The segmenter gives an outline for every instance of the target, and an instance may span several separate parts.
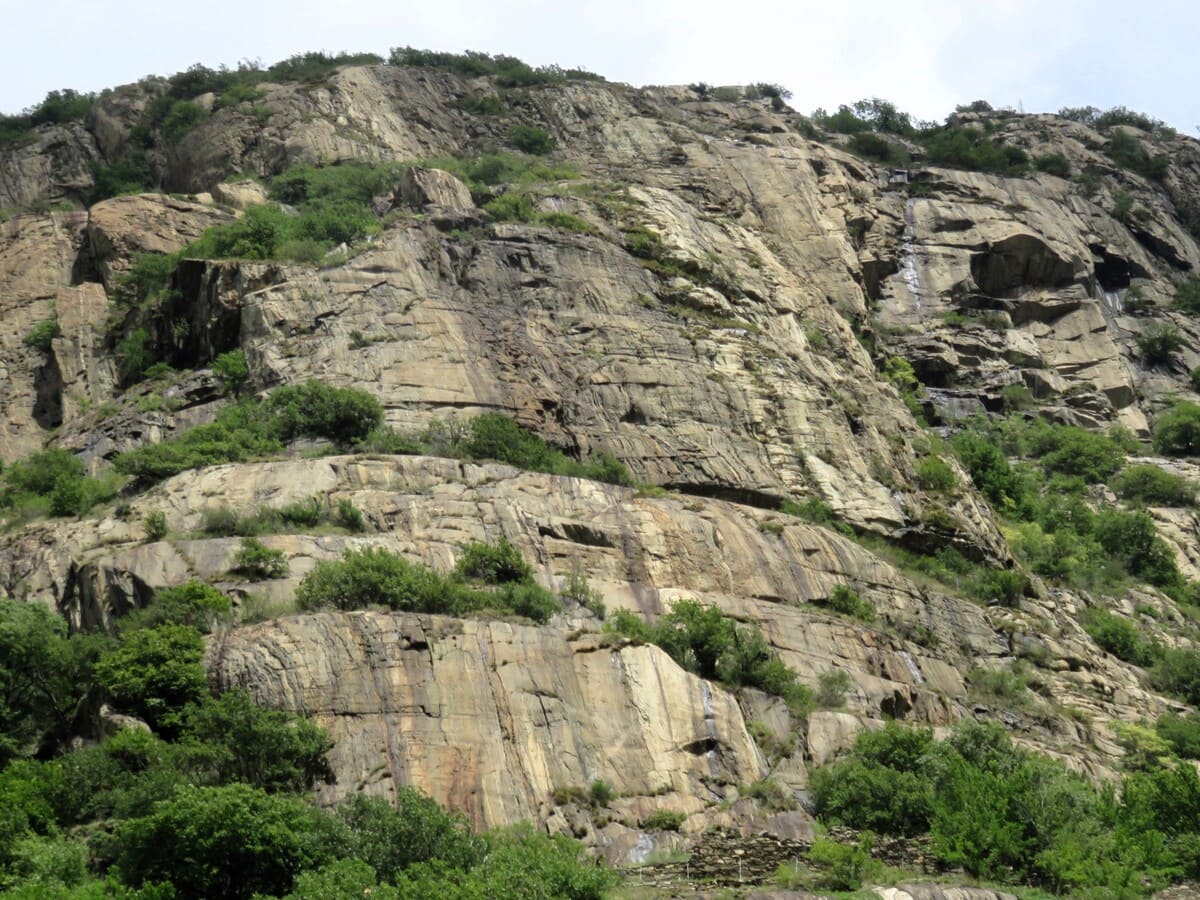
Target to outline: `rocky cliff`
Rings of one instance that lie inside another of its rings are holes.
[[[1190,642],[1186,608],[1144,584],[1107,599],[1032,577],[1023,598],[991,605],[905,564],[949,547],[979,567],[1023,570],[997,515],[949,452],[954,490],[934,489],[918,473],[961,416],[1010,409],[1016,392],[1048,420],[1100,430],[1119,424],[1142,439],[1171,400],[1196,396],[1188,373],[1200,363],[1200,325],[1170,303],[1179,281],[1200,268],[1192,211],[1200,206],[1200,143],[1177,135],[1137,133],[1166,174],[1151,180],[1113,163],[1112,133],[1054,116],[964,113],[1002,145],[1060,159],[1089,184],[1035,169],[1011,177],[936,166],[918,157],[901,172],[862,157],[782,104],[684,88],[634,88],[590,80],[511,88],[434,69],[383,65],[339,68],[317,82],[262,84],[253,102],[189,98],[208,112],[193,129],[146,152],[160,191],[93,201],[96,173],[126,157],[145,110],[164,89],[151,81],[100,97],[84,122],[41,126],[28,143],[0,151],[0,379],[0,458],[11,462],[50,445],[76,452],[99,473],[116,454],[207,423],[228,400],[209,367],[216,355],[240,348],[248,362],[247,394],[314,378],[371,392],[400,432],[499,411],[574,455],[609,452],[630,468],[641,489],[427,456],[304,455],[189,471],[80,518],[11,522],[0,544],[0,594],[57,606],[76,628],[101,628],[163,587],[202,577],[240,599],[244,624],[211,636],[207,660],[215,684],[246,687],[260,702],[313,715],[336,739],[328,798],[413,784],[488,826],[527,818],[584,838],[616,860],[636,860],[713,826],[810,836],[806,812],[772,812],[739,789],[769,775],[796,793],[819,766],[886,717],[942,727],[967,716],[1001,719],[1017,738],[1104,779],[1122,763],[1116,725],[1182,706],[1148,688],[1143,671],[1099,649],[1079,620],[1084,609],[1152,610],[1169,644]],[[797,721],[781,702],[751,690],[736,695],[683,670],[662,651],[604,634],[592,614],[573,606],[546,625],[370,611],[295,615],[291,595],[308,570],[352,546],[381,546],[446,570],[467,541],[505,537],[522,552],[546,588],[582,572],[609,607],[661,615],[678,598],[695,598],[757,628],[811,687],[832,671],[849,676],[842,702]],[[178,261],[158,316],[138,319],[116,301],[137,254],[173,253],[267,197],[263,184],[295,164],[415,163],[375,205],[382,229],[322,264],[231,258]],[[289,559],[289,577],[253,584],[230,572],[239,541],[204,534],[204,511],[219,504],[245,516],[313,496],[352,501],[369,523],[365,534],[293,533],[260,538]],[[508,143],[517,124],[552,138],[558,173],[523,183],[532,215],[501,221],[444,160],[470,158]],[[127,384],[117,345],[130,324],[144,325],[157,355],[176,367],[151,383]],[[1192,510],[1153,510],[1185,575],[1200,561]],[[981,694],[968,673],[1020,666],[1032,691],[1019,705]],[[831,612],[826,603],[837,585],[849,585],[877,611],[870,623]],[[602,816],[563,792],[601,778],[621,795]],[[638,827],[656,807],[688,813],[683,838]],[[1169,322],[1179,339],[1166,358],[1149,361],[1138,337]],[[51,317],[59,327],[45,349],[23,339]],[[164,512],[168,536],[147,542],[143,517]],[[919,385],[884,376],[894,358],[908,361]],[[823,524],[792,515],[800,507],[829,511]]]

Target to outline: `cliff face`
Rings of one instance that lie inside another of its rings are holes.
[[[1100,651],[1077,621],[1093,598],[1036,584],[1017,608],[979,605],[890,564],[878,541],[925,554],[947,546],[993,568],[1015,565],[997,518],[949,456],[959,489],[927,491],[916,473],[932,439],[879,369],[893,355],[911,361],[930,417],[1002,409],[1005,388],[1024,385],[1051,419],[1101,429],[1117,422],[1143,437],[1169,394],[1192,395],[1186,372],[1200,364],[1200,329],[1169,305],[1175,279],[1200,267],[1200,249],[1179,216],[1200,198],[1200,148],[1185,137],[1145,137],[1171,165],[1161,184],[1117,169],[1103,150],[1110,137],[1052,116],[993,116],[994,137],[1100,176],[1091,197],[1055,174],[1010,178],[917,165],[905,175],[921,189],[890,183],[887,170],[796,132],[797,115],[762,102],[708,100],[684,88],[642,89],[593,82],[506,90],[504,116],[468,114],[462,100],[493,94],[491,82],[428,70],[382,66],[341,69],[322,83],[266,85],[259,101],[218,109],[183,138],[150,153],[167,193],[117,197],[83,208],[17,213],[0,225],[0,458],[11,461],[50,444],[79,453],[97,467],[117,453],[209,421],[224,402],[207,365],[222,351],[244,350],[251,392],[313,378],[374,393],[397,429],[498,410],[573,453],[610,452],[665,496],[488,465],[421,457],[332,456],[217,467],[179,475],[109,513],[11,528],[0,547],[0,593],[57,605],[76,627],[100,627],[159,588],[200,576],[230,591],[267,620],[213,636],[208,656],[214,682],[316,717],[337,740],[328,797],[412,783],[488,825],[529,818],[584,836],[619,860],[649,851],[636,822],[657,806],[692,813],[685,830],[756,823],[795,836],[809,827],[803,812],[771,816],[735,790],[769,773],[791,787],[885,715],[940,726],[969,715],[1001,716],[1020,739],[1104,777],[1121,755],[1112,725],[1169,709],[1133,668]],[[662,651],[601,636],[591,616],[573,608],[547,626],[366,612],[292,615],[291,594],[307,570],[351,546],[383,546],[444,570],[467,541],[506,537],[551,588],[580,571],[613,607],[662,614],[676,598],[696,598],[756,626],[807,684],[836,669],[851,677],[845,707],[794,722],[782,704],[750,691],[738,698],[683,671]],[[331,267],[243,260],[184,260],[174,272],[166,326],[151,337],[179,370],[167,386],[119,389],[110,302],[135,253],[175,251],[265,196],[247,177],[267,178],[298,162],[415,161],[472,154],[502,142],[514,122],[544,128],[579,177],[547,180],[533,190],[536,211],[574,215],[588,229],[485,220],[462,181],[435,169],[415,169],[376,205],[388,224],[368,245]],[[0,208],[84,200],[91,190],[92,161],[118,158],[153,91],[136,85],[101,98],[86,124],[44,128],[31,144],[0,154]],[[253,586],[229,574],[238,541],[201,534],[204,509],[219,504],[246,515],[314,495],[353,501],[370,523],[368,535],[272,535],[261,540],[288,555],[290,577]],[[1002,668],[1030,659],[1037,704],[1000,711],[967,688],[971,668]],[[552,795],[599,777],[623,795],[608,823]],[[1168,365],[1146,366],[1135,338],[1168,319],[1185,340]],[[1156,512],[1186,572],[1200,556],[1191,511]],[[838,584],[851,585],[878,610],[873,624],[832,615],[821,606]],[[778,512],[781,503],[818,499],[866,543]],[[1148,588],[1119,602],[1153,606],[1164,623],[1184,621],[1174,603]],[[763,753],[763,724],[772,734],[799,734],[799,751],[779,762]],[[60,330],[47,353],[22,342],[29,329],[54,315]],[[140,521],[163,510],[173,538],[146,544]],[[630,244],[641,228],[658,235],[657,268]],[[1121,192],[1146,213],[1115,218]],[[1131,283],[1153,316],[1127,309]]]

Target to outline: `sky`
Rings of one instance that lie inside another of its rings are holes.
[[[9,38],[0,59],[0,112],[15,113],[40,101],[49,90],[64,88],[91,91],[134,81],[149,74],[172,74],[198,62],[213,67],[257,59],[266,65],[306,50],[387,52],[394,45],[456,51],[471,49],[517,56],[530,63],[585,67],[611,80],[637,84],[778,82],[793,92],[791,105],[804,113],[878,95],[922,120],[942,120],[957,105],[980,99],[1030,112],[1055,111],[1064,106],[1128,107],[1158,117],[1186,134],[1200,135],[1200,3],[1195,0],[937,0],[828,2],[745,0],[443,0],[414,3],[404,0],[215,0],[185,4],[172,0],[42,0],[15,4],[1,15]]]

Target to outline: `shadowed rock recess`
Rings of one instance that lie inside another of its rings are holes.
[[[1191,501],[1141,502],[1174,575],[1158,578],[1135,558],[1100,578],[1101,555],[1063,546],[1031,496],[1095,516],[1133,505],[1115,472],[1134,463],[1195,480],[1200,439],[1179,450],[1154,439],[1174,403],[1200,401],[1200,142],[1169,132],[973,108],[950,120],[1037,162],[1006,176],[939,165],[912,134],[881,134],[906,162],[884,164],[854,153],[856,141],[756,90],[629,86],[572,79],[516,87],[441,69],[379,64],[333,68],[313,82],[261,82],[250,101],[204,93],[190,129],[146,128],[143,115],[168,82],[152,80],[101,95],[81,121],[42,125],[0,151],[0,453],[4,466],[59,447],[111,482],[130,451],[178,439],[240,401],[313,380],[371,394],[392,434],[363,444],[309,437],[158,478],[128,478],[82,515],[44,516],[8,500],[0,546],[0,597],[55,607],[75,631],[109,630],[161,590],[199,578],[234,598],[234,618],[207,634],[204,662],[214,689],[244,688],[259,705],[308,715],[334,739],[320,804],[414,786],[484,828],[524,821],[579,839],[614,864],[647,863],[637,884],[665,891],[698,877],[712,886],[760,883],[814,842],[809,777],[891,719],[948,734],[959,720],[999,722],[1015,741],[1099,782],[1116,782],[1138,751],[1129,730],[1196,701],[1159,680],[1152,660],[1118,656],[1094,626],[1101,611],[1128,623],[1155,652],[1192,651],[1197,638],[1200,525]],[[350,550],[381,549],[447,573],[470,543],[507,540],[564,606],[543,625],[515,615],[446,616],[390,608],[300,610],[295,593],[310,572]],[[684,599],[715,607],[764,641],[817,700],[793,704],[730,679],[706,680],[662,650],[604,625],[624,609],[652,622]],[[454,437],[485,413],[504,415],[573,459],[613,458],[629,470],[625,485],[526,470],[457,452]],[[256,539],[288,563],[281,578],[250,579],[242,531],[213,527],[215,514],[243,521],[317,498],[322,521],[260,528]],[[271,246],[244,242],[214,252],[213,235],[251,221],[308,223],[319,203],[366,222],[352,234],[309,228]],[[1072,467],[1085,451],[1038,449],[1038,421],[1052,434],[1116,434],[1117,462],[1096,478]],[[1027,487],[988,487],[962,436],[981,435]],[[314,184],[327,173],[373,179],[358,200],[316,200]],[[990,890],[913,885],[879,890],[892,897],[1008,897]],[[135,155],[143,168],[132,194],[105,188],[105,178]],[[1109,150],[1130,136],[1156,168],[1148,178]],[[671,829],[644,825],[658,810],[685,814]],[[1029,481],[1082,477],[1061,495]],[[218,360],[245,359],[235,384]],[[352,528],[336,516],[351,505],[362,517]],[[662,859],[693,848],[692,865]],[[616,796],[588,800],[597,781]]]

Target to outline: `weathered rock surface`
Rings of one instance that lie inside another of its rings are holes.
[[[1007,178],[916,165],[910,191],[873,164],[798,134],[796,115],[758,103],[704,100],[688,89],[577,83],[505,91],[506,115],[474,116],[459,102],[493,86],[435,70],[348,66],[320,83],[263,85],[258,100],[219,108],[179,141],[147,150],[148,166],[165,189],[195,194],[125,196],[66,213],[53,204],[86,202],[95,163],[116,161],[162,81],[121,88],[99,99],[86,125],[41,127],[30,144],[0,153],[0,208],[34,209],[0,223],[0,460],[12,461],[53,442],[93,464],[208,421],[225,400],[207,364],[228,349],[246,352],[251,393],[312,378],[372,391],[399,430],[496,409],[577,455],[608,450],[667,496],[453,460],[407,457],[293,458],[186,473],[91,519],[31,522],[0,540],[0,594],[58,605],[75,628],[102,628],[164,586],[203,577],[267,620],[212,636],[207,660],[218,684],[244,686],[264,702],[313,714],[334,733],[337,780],[323,799],[412,783],[488,825],[530,817],[629,861],[695,841],[710,826],[756,841],[763,873],[812,836],[805,812],[767,813],[736,789],[768,773],[791,791],[886,716],[941,727],[967,715],[1002,720],[1018,739],[1097,777],[1112,777],[1123,752],[1113,726],[1176,707],[1147,689],[1142,673],[1101,651],[1077,621],[1087,606],[1153,610],[1164,634],[1186,621],[1174,603],[1149,589],[1108,600],[1037,586],[1012,609],[979,606],[900,572],[880,551],[776,510],[816,499],[858,531],[925,554],[949,546],[992,567],[1013,565],[1003,531],[960,469],[953,491],[922,490],[917,461],[942,450],[879,371],[892,355],[908,360],[928,390],[912,402],[941,419],[1006,408],[1022,385],[1047,416],[1095,428],[1119,423],[1144,436],[1168,396],[1197,397],[1187,372],[1200,365],[1200,325],[1169,306],[1177,278],[1200,270],[1200,248],[1184,226],[1185,211],[1200,209],[1200,144],[1184,137],[1154,137],[1172,163],[1161,184],[1118,169],[1103,152],[1108,137],[1058,117],[993,115],[997,139],[1104,175],[1094,192],[1051,174]],[[590,614],[571,608],[546,626],[367,612],[294,616],[293,590],[309,569],[353,546],[381,546],[447,570],[467,541],[505,537],[520,549],[548,588],[580,570],[609,605],[654,615],[691,596],[757,626],[807,685],[833,670],[851,677],[843,705],[796,722],[779,701],[747,691],[739,699],[684,672],[657,649],[608,643]],[[144,323],[158,352],[181,372],[170,381],[118,391],[110,319],[115,285],[137,252],[173,252],[267,196],[260,184],[295,162],[416,161],[492,150],[516,121],[544,129],[580,177],[524,186],[542,223],[488,222],[464,182],[438,169],[413,165],[375,206],[386,227],[331,268],[270,262],[184,260],[157,315]],[[251,585],[229,572],[239,541],[201,533],[205,508],[224,504],[243,516],[315,495],[361,508],[368,532],[263,535],[289,558],[289,577]],[[1200,575],[1194,513],[1157,508],[1153,513],[1187,575]],[[971,671],[1007,668],[1027,662],[1031,691],[1014,705],[980,695]],[[1136,342],[1151,321],[1178,326],[1185,342],[1166,365],[1146,366]],[[601,815],[551,796],[600,777],[624,795]],[[870,624],[829,613],[822,604],[839,584],[851,585],[878,613]],[[921,885],[876,890],[893,900],[1003,897],[991,892]],[[637,824],[657,807],[690,813],[681,835],[644,833]],[[47,353],[25,345],[24,335],[53,316],[60,328]],[[163,511],[172,535],[146,544],[140,522],[148,511]],[[749,735],[762,728],[795,750],[767,759]],[[633,253],[637,229],[653,231],[661,246]],[[1119,190],[1146,212],[1116,218]],[[567,213],[588,228],[559,229],[545,213]]]

